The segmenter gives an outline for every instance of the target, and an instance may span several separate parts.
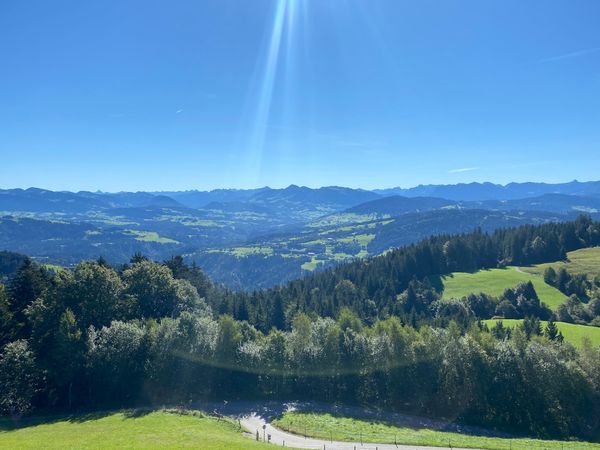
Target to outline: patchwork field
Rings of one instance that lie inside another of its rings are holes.
[[[521,267],[521,270],[536,275],[543,275],[544,270],[550,266],[557,270],[564,267],[569,272],[575,274],[587,274],[592,277],[596,276],[600,276],[600,247],[593,247],[574,251],[567,254],[567,260],[526,267]]]
[[[563,335],[566,341],[578,348],[582,347],[584,337],[588,338],[593,347],[597,347],[600,346],[600,328],[596,327],[560,322],[555,322],[559,330]],[[510,328],[513,328],[522,323],[522,319],[502,319],[503,325]],[[483,321],[490,328],[494,326],[498,320],[491,319]],[[542,329],[544,330],[548,322],[542,321]]]
[[[177,414],[164,411],[155,411],[144,414],[133,411],[82,416],[58,417],[33,417],[16,428],[10,419],[0,419],[0,448],[13,449],[100,449],[126,448],[130,449],[183,448],[198,448],[215,450],[228,449],[265,449],[271,447],[267,444],[261,444],[243,436],[238,423],[228,420],[218,420],[198,413],[186,415]]]
[[[376,237],[372,230],[386,223],[382,221],[350,226],[332,228],[324,231],[307,233],[301,233],[297,235],[279,236],[263,242],[258,241],[248,245],[229,248],[217,248],[208,250],[207,253],[219,253],[242,258],[252,255],[277,256],[290,259],[299,259],[298,266],[304,271],[312,271],[323,265],[340,262],[358,257],[365,257],[369,255],[368,245]]]
[[[542,277],[534,274],[521,272],[515,266],[502,269],[495,269],[483,270],[472,273],[458,272],[442,277],[443,289],[442,297],[445,299],[454,298],[461,298],[472,293],[484,293],[494,296],[499,296],[503,293],[505,289],[513,287],[521,282],[531,281],[541,301],[547,304],[551,309],[555,309],[566,300],[566,296],[557,289],[545,283]]]
[[[423,428],[416,428],[405,426],[398,426],[382,422],[334,416],[330,414],[322,413],[288,412],[272,423],[276,426],[299,434],[328,439],[357,442],[373,442],[412,445],[490,449],[495,450],[526,449],[541,450],[600,449],[600,444],[583,442],[550,441],[524,438],[512,439],[474,435]]]

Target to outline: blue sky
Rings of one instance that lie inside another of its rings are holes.
[[[299,185],[340,185],[369,188],[433,183],[592,180],[600,177],[600,2],[571,0],[461,0],[282,0],[60,1],[8,0],[0,3],[0,188],[33,186],[69,190],[167,190]]]

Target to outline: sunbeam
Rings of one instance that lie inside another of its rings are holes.
[[[262,74],[253,108],[252,119],[249,136],[247,143],[247,173],[257,184],[260,180],[263,167],[263,163],[266,147],[270,116],[274,99],[274,95],[278,82],[279,74],[282,70],[282,59],[287,63],[283,65],[284,77],[289,75],[294,43],[292,38],[297,8],[299,0],[278,0],[273,17],[273,23],[268,41],[268,45],[262,68]],[[283,95],[287,97],[290,93],[290,85],[284,81]]]

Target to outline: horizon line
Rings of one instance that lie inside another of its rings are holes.
[[[385,190],[396,190],[394,189],[409,190],[421,187],[431,187],[435,186],[442,187],[457,186],[480,185],[491,185],[504,188],[510,185],[517,184],[532,184],[561,185],[575,183],[593,183],[600,182],[600,179],[593,179],[582,181],[573,178],[572,180],[560,182],[528,181],[520,182],[496,183],[489,181],[476,181],[453,183],[422,183],[406,187],[398,186],[370,188],[345,186],[339,185],[322,185],[317,187],[292,183],[286,186],[276,187],[272,187],[268,185],[257,187],[241,188],[229,187],[220,187],[209,189],[198,189],[198,188],[175,190],[123,190],[113,191],[97,189],[96,191],[83,189],[76,190],[54,189],[41,188],[36,186],[22,187],[1,187],[0,191],[21,190],[25,191],[30,190],[39,190],[52,192],[73,193],[75,194],[87,192],[97,194],[147,193],[152,194],[178,193],[189,192],[204,192],[208,193],[222,190],[229,191],[276,190],[283,190],[295,187],[298,188],[305,188],[313,190],[332,188],[359,190],[367,192],[373,192]]]

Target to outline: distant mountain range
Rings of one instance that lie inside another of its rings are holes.
[[[378,254],[397,246],[404,245],[434,234],[466,232],[478,227],[488,232],[500,227],[571,219],[582,213],[600,218],[600,182],[574,182],[559,184],[529,183],[512,183],[505,186],[486,183],[417,186],[409,189],[394,188],[373,191],[332,186],[314,189],[292,185],[284,189],[227,190],[166,192],[58,192],[35,188],[0,190],[0,249],[28,254],[43,262],[70,266],[83,259],[92,259],[101,256],[114,263],[126,262],[133,253],[141,252],[154,259],[164,259],[179,253],[201,265],[214,279],[235,288],[251,289],[279,284],[311,271],[322,269],[355,258]]]
[[[588,197],[576,195],[556,194],[545,194],[540,196],[513,200],[491,200],[469,201],[459,201],[433,197],[404,197],[395,195],[363,203],[345,210],[346,213],[369,214],[374,214],[381,217],[386,215],[395,216],[412,212],[419,212],[440,209],[480,209],[506,211],[544,211],[556,213],[564,213],[577,212],[594,214],[600,211],[600,197]]]
[[[319,205],[324,205],[333,210],[340,210],[383,197],[398,196],[420,199],[425,202],[432,198],[458,201],[499,201],[523,199],[555,194],[600,198],[600,181],[583,182],[574,181],[567,183],[557,184],[535,183],[512,183],[505,185],[486,183],[477,183],[446,185],[421,185],[407,189],[401,188],[379,189],[373,191],[332,186],[315,189],[293,185],[282,189],[272,189],[268,187],[247,190],[221,189],[209,191],[133,192],[108,193],[81,191],[77,192],[53,191],[38,188],[20,189],[0,189],[0,211],[71,212],[86,212],[92,209],[101,208],[158,206],[178,207],[183,206],[190,208],[201,209],[214,203],[219,204],[231,203],[241,205],[277,205],[283,202],[288,205],[303,205],[302,209],[314,209]]]
[[[475,183],[448,185],[421,185],[406,189],[401,188],[381,189],[372,191],[382,196],[397,195],[412,197],[426,196],[431,197],[439,197],[459,201],[506,200],[511,200],[541,196],[547,194],[559,194],[589,196],[600,196],[600,181],[580,182],[576,181],[556,184],[525,182],[521,183],[511,183],[504,185],[489,183]]]

